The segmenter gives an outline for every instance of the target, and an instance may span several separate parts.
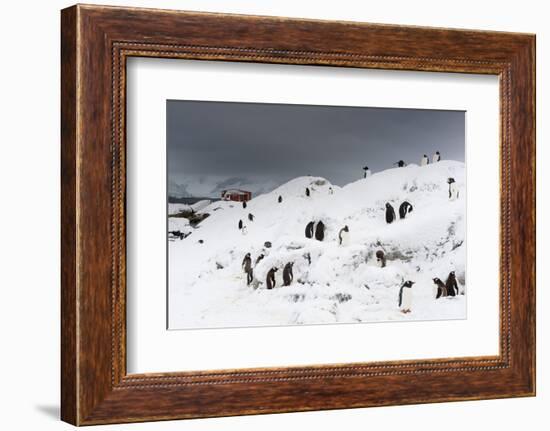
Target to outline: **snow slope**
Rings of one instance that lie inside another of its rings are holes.
[[[246,209],[236,202],[214,202],[201,210],[210,214],[185,240],[169,241],[169,329],[362,322],[408,320],[461,319],[466,317],[466,299],[464,295],[436,300],[432,278],[439,276],[444,282],[450,271],[454,270],[464,290],[465,264],[465,168],[462,162],[442,161],[422,167],[415,165],[383,171],[340,188],[319,177],[299,177],[282,185],[271,192],[252,199]],[[413,287],[414,300],[411,314],[402,314],[397,305],[399,289],[404,280],[416,281]],[[387,224],[385,220],[385,202],[391,202],[398,216],[398,207],[405,199],[415,207],[406,219]],[[254,269],[254,284],[248,287],[241,266],[244,255],[251,252],[253,262],[260,253],[267,255]],[[305,238],[305,225],[312,220],[324,222],[327,228],[324,242]],[[294,262],[294,280],[290,287],[282,287],[282,268],[288,262]],[[276,288],[270,291],[265,288],[266,273],[272,267],[278,267]],[[454,177],[460,193],[459,200],[449,201],[447,177]],[[347,224],[350,231],[349,244],[342,246],[338,245],[338,231]],[[387,267],[379,268],[373,253],[382,249],[388,257]],[[246,225],[246,236],[238,228],[239,219]],[[310,198],[305,196],[305,187],[312,189]],[[251,223],[247,217],[250,212],[256,217]],[[266,241],[273,243],[271,249],[264,246]],[[283,202],[277,203],[278,196],[282,196]]]

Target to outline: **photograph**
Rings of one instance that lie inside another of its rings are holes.
[[[167,171],[168,329],[231,328],[273,326],[466,319],[466,243],[465,112],[444,110],[167,100]]]

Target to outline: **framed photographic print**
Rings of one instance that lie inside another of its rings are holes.
[[[535,395],[535,36],[520,34],[80,5],[62,10],[62,420],[81,425],[527,396]]]

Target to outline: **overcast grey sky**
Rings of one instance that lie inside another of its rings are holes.
[[[455,111],[275,104],[185,101],[168,100],[167,105],[167,147],[169,180],[179,183],[189,183],[210,175],[225,177],[251,177],[281,183],[298,176],[309,175],[325,177],[334,184],[342,186],[361,177],[363,166],[367,165],[374,173],[391,167],[393,163],[401,159],[408,163],[419,163],[422,155],[427,154],[430,158],[436,150],[440,151],[443,159],[465,161],[465,112]]]

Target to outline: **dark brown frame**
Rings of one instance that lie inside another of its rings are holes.
[[[297,411],[496,398],[535,395],[535,35],[520,34],[229,15],[78,5],[62,11],[61,43],[62,51],[61,127],[62,131],[62,324],[61,415],[63,420],[77,425]],[[127,375],[125,362],[125,151],[125,67],[128,56],[136,56],[428,71],[492,74],[500,76],[501,160],[501,248],[500,355],[493,357],[469,357],[393,362],[343,364],[299,367]]]

